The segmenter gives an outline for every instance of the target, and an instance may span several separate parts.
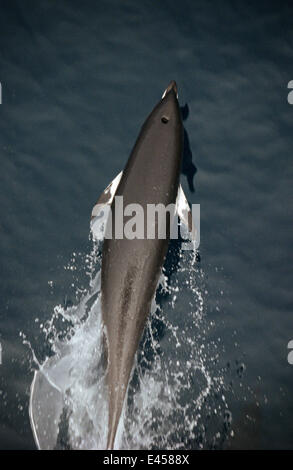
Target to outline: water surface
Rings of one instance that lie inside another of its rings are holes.
[[[208,416],[222,403],[216,386],[212,389],[195,437],[188,441],[182,430],[182,416],[173,416],[174,435],[168,445],[175,447],[183,440],[185,448],[292,448],[293,426],[293,368],[287,361],[287,344],[293,337],[292,298],[292,189],[293,107],[287,103],[287,84],[293,77],[293,12],[290,3],[263,2],[173,1],[154,2],[146,0],[68,2],[47,0],[22,2],[16,0],[0,2],[0,75],[3,102],[0,106],[1,183],[0,187],[1,223],[0,251],[1,255],[0,336],[3,363],[0,367],[0,448],[5,449],[35,448],[28,415],[29,391],[35,365],[25,337],[41,363],[51,353],[50,344],[43,330],[58,305],[62,308],[78,305],[83,289],[89,288],[85,258],[92,250],[89,234],[89,214],[99,194],[124,166],[141,125],[171,79],[177,80],[181,105],[188,103],[189,115],[184,122],[196,171],[193,181],[195,192],[183,173],[181,181],[190,203],[201,203],[201,232],[200,261],[193,268],[184,264],[197,289],[203,295],[204,332],[194,325],[195,350],[204,344],[208,351],[205,366],[211,378],[221,378],[225,402],[216,418]],[[199,301],[176,272],[172,282],[178,282],[180,304],[163,308],[164,318],[171,320],[171,328],[182,328],[182,321],[198,311]],[[194,380],[194,394],[186,391],[185,401],[190,403],[203,383],[198,375]],[[174,343],[167,347],[167,332],[160,342],[167,358],[172,358]],[[180,342],[180,365],[188,362],[188,346]],[[62,323],[55,328],[62,332]],[[171,293],[166,303],[173,301]]]

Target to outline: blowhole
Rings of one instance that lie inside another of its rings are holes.
[[[162,116],[161,121],[162,123],[167,124],[169,122],[169,118],[166,116]]]

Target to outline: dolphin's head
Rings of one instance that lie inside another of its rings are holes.
[[[173,79],[169,84],[165,91],[164,92],[162,96],[162,99],[164,99],[169,92],[173,90],[178,100],[178,94],[177,85],[175,81]]]
[[[159,131],[161,142],[165,141],[168,142],[172,136],[176,136],[178,129],[180,133],[182,126],[182,121],[180,109],[178,101],[178,94],[176,82],[172,80],[164,92],[162,97],[158,104],[153,110],[145,124],[149,125],[150,121],[155,125],[156,131],[160,130]]]
[[[161,122],[167,126],[170,124],[174,124],[174,118],[177,122],[178,107],[179,109],[178,98],[178,94],[176,82],[172,80],[164,92],[161,101],[159,105],[159,109],[161,116]]]

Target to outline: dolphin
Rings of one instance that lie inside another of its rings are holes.
[[[170,235],[171,218],[166,217],[166,238],[160,238],[157,231],[153,239],[142,238],[128,239],[124,236],[104,239],[102,251],[101,280],[101,299],[102,317],[105,329],[107,365],[106,375],[109,405],[107,449],[114,449],[115,438],[124,403],[137,349],[149,314],[167,252]],[[166,207],[170,204],[174,204],[179,216],[188,227],[189,232],[194,233],[190,209],[179,182],[183,144],[183,125],[178,100],[177,86],[175,81],[171,81],[160,100],[144,123],[124,169],[104,191],[94,207],[92,212],[91,227],[94,234],[102,209],[107,205],[111,208],[109,217],[113,226],[115,226],[116,196],[123,196],[123,206],[135,203],[146,209],[148,204],[162,204]]]

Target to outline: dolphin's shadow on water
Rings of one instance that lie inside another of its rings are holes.
[[[184,127],[184,138],[182,159],[181,172],[183,174],[186,176],[190,191],[195,193],[194,182],[194,177],[197,172],[197,168],[191,159],[193,158],[189,140],[188,133]],[[167,254],[164,266],[164,270],[168,280],[177,270],[179,262],[181,245],[182,245],[183,239],[179,237],[178,240],[170,240]],[[189,108],[187,102],[184,106],[180,107],[181,112],[183,121],[186,121],[189,115]],[[200,260],[200,256],[198,251],[196,257],[198,263]]]
[[[186,176],[190,191],[193,192],[195,191],[194,184],[194,177],[197,172],[197,168],[192,160],[192,152],[190,147],[190,143],[188,133],[184,127],[184,138],[183,149],[182,162],[181,173]],[[180,107],[183,122],[186,121],[189,115],[189,107],[187,103],[184,106]]]

